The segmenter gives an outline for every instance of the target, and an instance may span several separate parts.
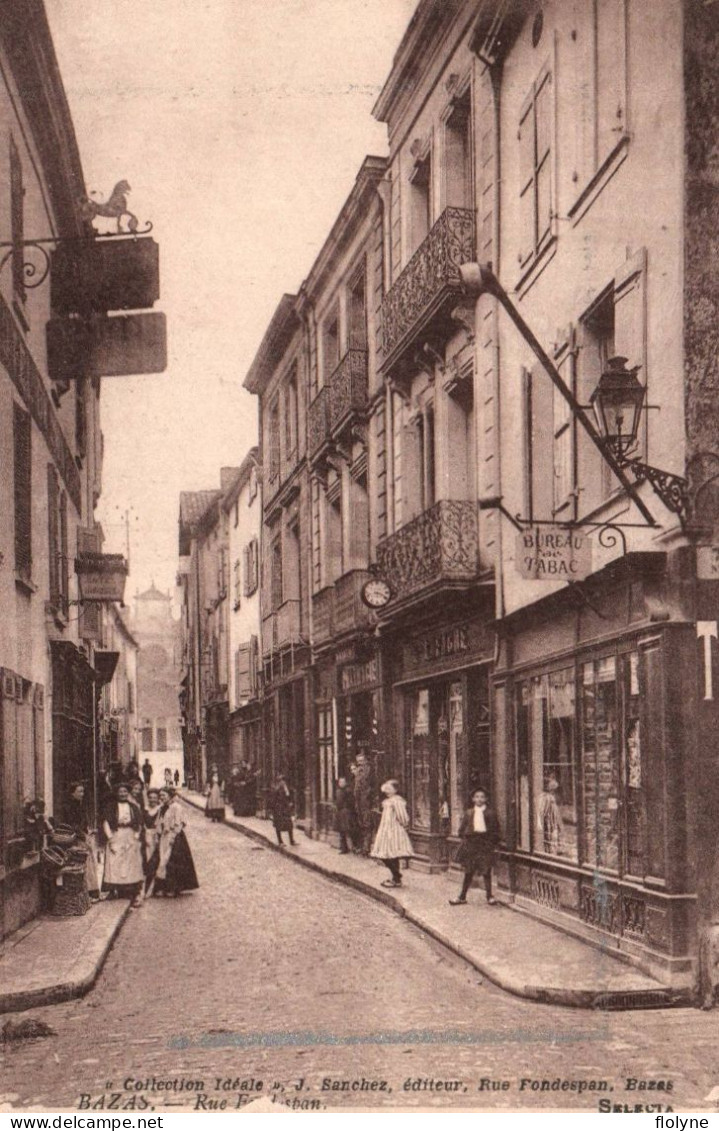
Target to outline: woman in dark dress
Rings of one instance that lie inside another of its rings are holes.
[[[199,886],[192,856],[184,829],[186,824],[181,803],[173,787],[165,787],[160,791],[161,809],[159,847],[159,859],[154,882],[150,890],[151,895],[153,888],[170,896],[177,896],[183,891],[196,890]]]
[[[83,782],[75,782],[72,786],[64,814],[66,823],[72,827],[79,841],[88,851],[85,867],[85,875],[89,895],[92,902],[96,902],[100,899],[99,882],[97,867],[97,852],[96,831],[92,826],[89,815],[89,808],[86,801],[86,790]]]
[[[270,799],[270,808],[278,844],[283,845],[282,832],[288,832],[290,845],[295,846],[292,816],[294,807],[292,793],[283,774],[278,776],[277,782]]]
[[[147,804],[143,813],[144,835],[143,849],[145,873],[145,887],[148,894],[152,890],[154,878],[159,862],[159,850],[161,819],[160,790],[149,788],[147,794]]]

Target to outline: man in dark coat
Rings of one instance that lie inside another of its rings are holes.
[[[288,832],[290,845],[295,846],[292,817],[294,807],[292,793],[283,774],[279,775],[270,799],[270,809],[278,843],[283,845],[282,832]]]
[[[149,787],[152,777],[152,766],[148,758],[146,758],[142,766],[141,772],[145,787]]]
[[[451,905],[465,905],[474,876],[478,873],[483,875],[487,904],[492,905],[497,904],[492,895],[492,877],[491,872],[495,849],[501,837],[498,820],[495,814],[487,805],[487,796],[484,790],[478,789],[472,794],[472,806],[466,810],[459,830],[462,841],[456,856],[456,862],[462,865],[465,873],[460,895],[455,899],[448,900]]]
[[[357,757],[353,791],[356,815],[361,841],[361,850],[363,855],[368,855],[370,849],[373,829],[372,816],[372,810],[374,798],[374,792],[371,767],[364,753],[359,753]]]
[[[348,786],[346,778],[341,777],[338,779],[335,799],[336,813],[336,828],[339,833],[340,845],[340,855],[349,853],[348,837],[354,851],[358,846],[359,838],[358,834],[357,817],[353,792]]]

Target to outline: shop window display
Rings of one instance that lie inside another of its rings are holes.
[[[520,685],[517,717],[518,761],[519,844],[523,849],[576,861],[578,856],[577,819],[574,744],[575,692],[573,669],[568,668],[524,682]]]

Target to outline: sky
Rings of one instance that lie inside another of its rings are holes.
[[[130,573],[127,596],[154,583],[165,592],[174,590],[177,561],[177,522],[180,491],[219,487],[220,466],[238,466],[257,435],[257,402],[241,385],[282,293],[295,292],[307,274],[351,188],[365,154],[386,154],[386,129],[370,113],[418,0],[141,0],[46,0],[46,7],[78,141],[88,191],[104,201],[117,181],[125,178],[133,188],[128,203],[142,224],[149,219],[160,248],[160,303],[168,322],[168,369],[163,375],[102,379],[101,408],[105,445],[103,492],[97,515],[104,528],[106,552],[125,552],[129,526]]]

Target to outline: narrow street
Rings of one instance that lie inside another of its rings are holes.
[[[602,1014],[533,1005],[481,983],[478,974],[379,905],[325,880],[190,810],[188,832],[202,886],[198,892],[173,901],[155,899],[129,918],[93,991],[84,999],[30,1012],[50,1024],[58,1035],[9,1047],[1,1054],[3,1102],[15,1108],[123,1110],[234,1110],[239,1103],[273,1092],[288,1101],[330,1107],[482,1107],[500,1110],[597,1109],[598,1102],[668,1104],[676,1111],[697,1110],[714,1083],[716,1016],[691,1010]],[[541,1090],[521,1081],[551,1081],[556,1078],[578,1082],[574,1091]],[[626,1089],[626,1077],[664,1083],[662,1089]],[[491,1079],[498,1090],[480,1089],[483,1078]]]

